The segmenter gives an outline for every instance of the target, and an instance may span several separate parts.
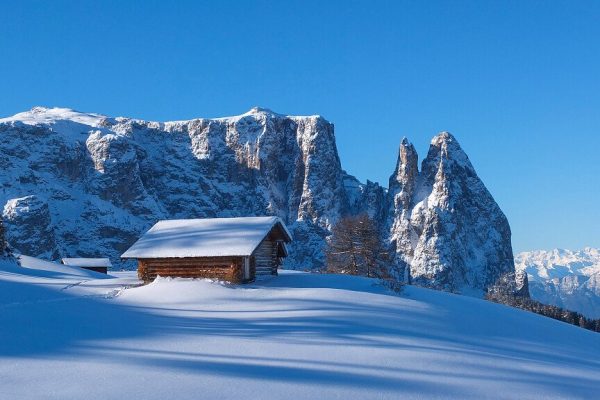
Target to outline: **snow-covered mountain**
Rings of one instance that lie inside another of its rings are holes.
[[[455,292],[468,293],[474,291],[482,292],[504,275],[514,272],[510,227],[506,218],[483,183],[478,177],[469,159],[454,137],[449,132],[443,132],[432,139],[427,157],[422,161],[421,171],[417,169],[418,157],[414,147],[406,140],[402,141],[395,173],[390,178],[389,188],[390,238],[396,249],[396,258],[399,263],[407,266],[413,282]]]
[[[11,242],[23,253],[46,257],[104,254],[114,259],[158,219],[197,217],[276,214],[292,226],[299,245],[293,252],[295,265],[302,266],[307,259],[319,261],[322,255],[320,239],[348,207],[332,124],[318,116],[301,117],[283,116],[264,109],[256,108],[245,114],[231,118],[207,119],[161,123],[80,113],[67,109],[37,108],[0,121],[0,163],[3,167],[1,200]]]
[[[22,253],[52,259],[68,256],[109,256],[114,260],[158,219],[271,214],[281,217],[292,230],[295,240],[287,266],[295,268],[320,268],[323,262],[324,239],[335,222],[344,215],[366,212],[379,224],[384,238],[394,244],[397,260],[417,283],[453,291],[479,293],[503,273],[514,271],[508,223],[453,136],[445,132],[435,137],[419,172],[416,153],[407,140],[401,143],[398,164],[390,182],[390,191],[373,182],[361,183],[342,169],[337,151],[333,125],[320,116],[287,116],[260,107],[235,117],[167,122],[154,122],[77,112],[69,109],[38,107],[0,121],[0,202],[7,227],[9,242]]]
[[[579,312],[591,318],[600,318],[600,249],[588,247],[577,251],[558,249],[547,251],[542,250],[519,253],[515,258],[515,266],[518,271],[525,271],[528,276],[531,297],[543,303],[554,305]]]

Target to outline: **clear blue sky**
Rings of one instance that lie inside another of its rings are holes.
[[[469,155],[478,172],[510,220],[515,251],[538,248],[600,246],[600,1],[398,1],[206,2],[120,1],[3,2],[0,6],[0,116],[11,115],[37,105],[70,107],[78,110],[156,120],[168,120],[241,114],[257,104],[287,114],[320,114],[335,123],[338,145],[343,165],[351,174],[385,184],[395,165],[397,147],[403,135],[408,137],[424,157],[431,137],[443,129],[453,132]]]

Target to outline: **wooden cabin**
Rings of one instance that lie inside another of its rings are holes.
[[[279,217],[243,217],[241,218],[215,218],[159,221],[122,255],[122,259],[138,259],[138,277],[146,283],[153,281],[158,276],[193,278],[212,278],[237,283],[244,283],[254,281],[258,275],[276,275],[284,257],[288,256],[286,244],[292,242],[292,236]]]
[[[107,274],[108,268],[112,267],[111,261],[107,258],[62,258],[62,264],[74,267],[77,267],[98,272],[102,273]]]

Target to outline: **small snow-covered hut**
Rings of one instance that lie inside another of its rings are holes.
[[[213,278],[236,283],[252,282],[259,275],[276,275],[283,258],[287,256],[286,243],[292,242],[292,236],[279,217],[242,217],[240,218],[215,218],[159,221],[122,255],[122,259],[138,259],[138,277],[145,282],[149,282],[160,276],[198,278]]]
[[[113,266],[108,258],[62,258],[62,264],[70,266],[77,267],[94,271],[102,273],[107,274],[108,268]]]

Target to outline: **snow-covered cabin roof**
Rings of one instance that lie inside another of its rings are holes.
[[[250,256],[258,246],[274,227],[279,225],[285,237],[285,242],[291,242],[292,236],[279,217],[240,217],[238,218],[220,218],[169,220],[159,221],[123,254],[121,258],[168,258],[197,257]]]
[[[62,258],[62,263],[65,265],[80,267],[112,267],[111,261],[107,258]]]

